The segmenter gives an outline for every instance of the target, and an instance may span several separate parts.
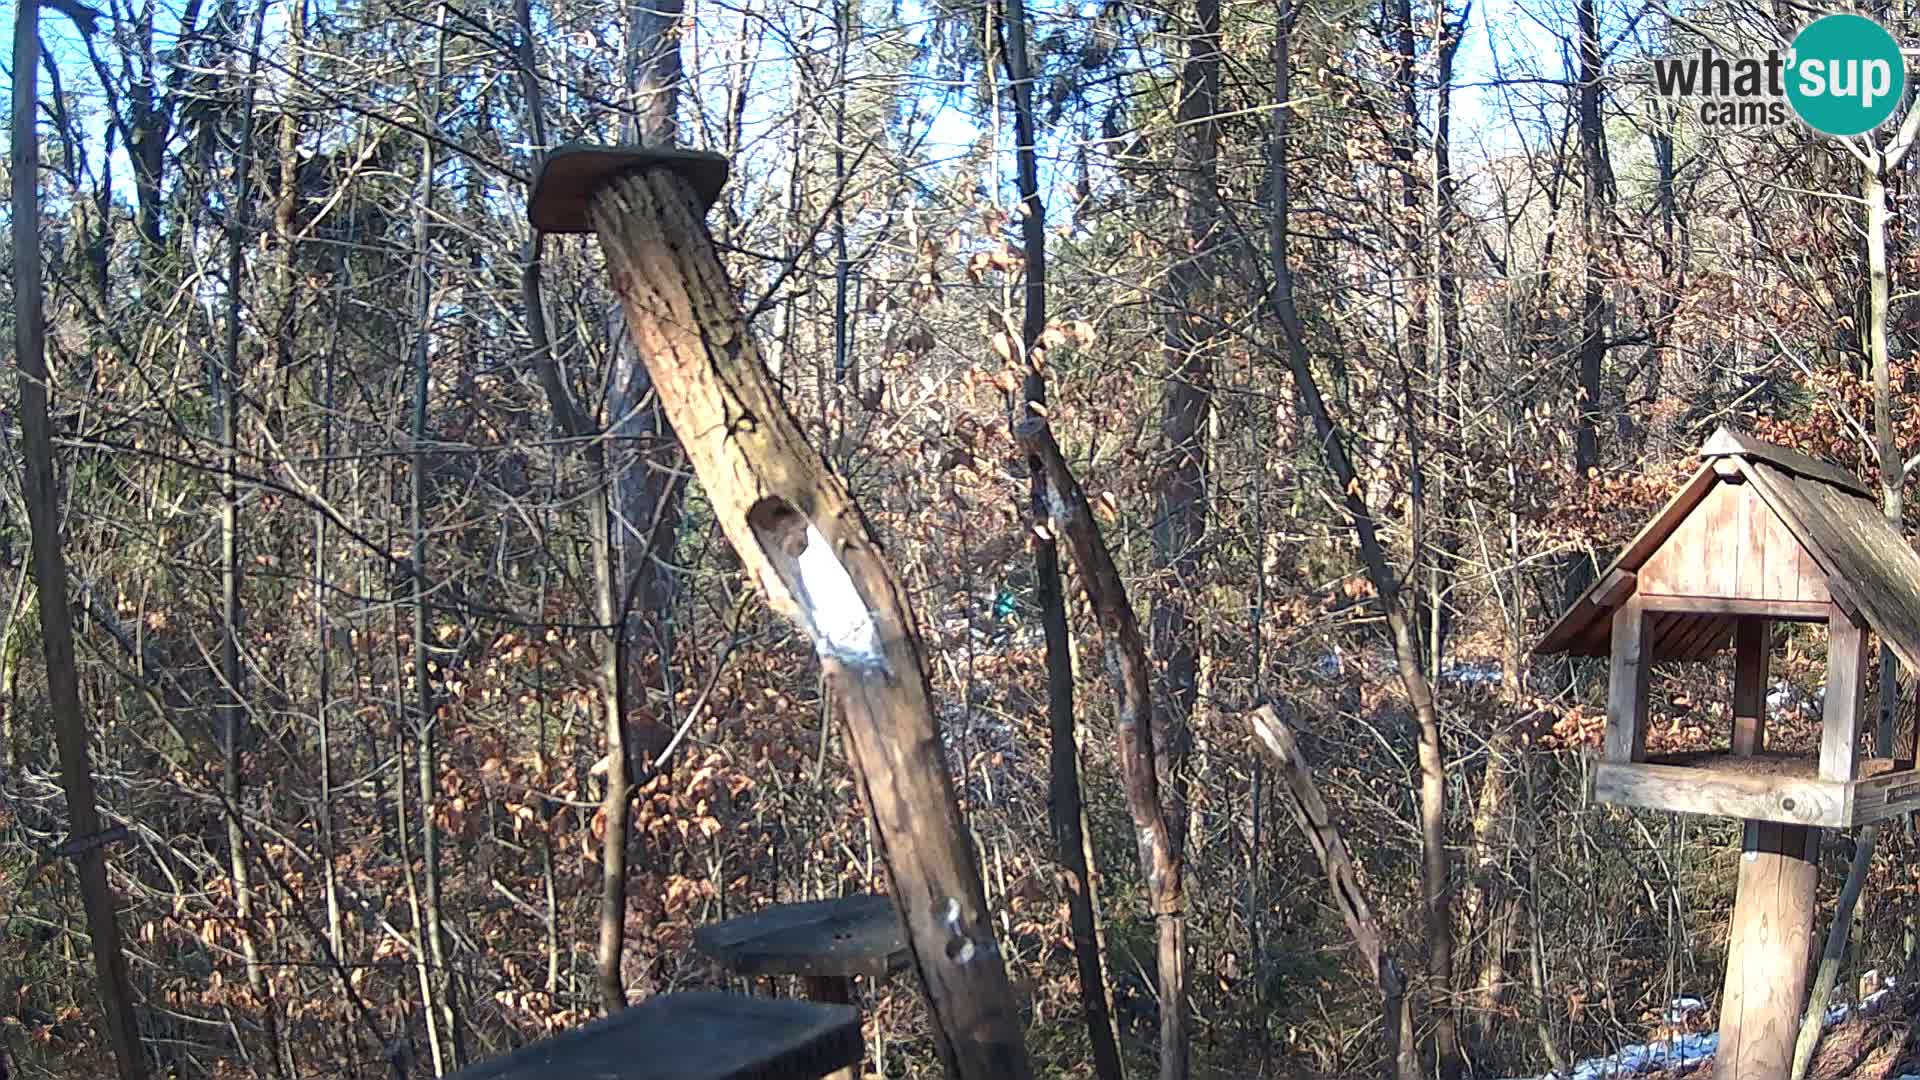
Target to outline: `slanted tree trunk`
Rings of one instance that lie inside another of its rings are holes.
[[[1106,662],[1118,704],[1116,725],[1125,797],[1133,821],[1149,905],[1158,927],[1157,974],[1162,1016],[1162,1071],[1185,1067],[1185,1055],[1169,1056],[1167,1036],[1185,1037],[1183,1022],[1169,1023],[1165,1013],[1178,1008],[1184,988],[1184,867],[1174,845],[1174,823],[1161,782],[1164,772],[1157,763],[1163,747],[1154,733],[1150,659],[1125,585],[1094,519],[1085,495],[1043,418],[1027,417],[1015,427],[1021,448],[1040,463],[1046,485],[1045,500],[1053,535],[1065,538],[1101,631]]]
[[[1420,1069],[1411,1016],[1404,1003],[1405,979],[1396,959],[1385,946],[1380,927],[1362,888],[1352,858],[1312,778],[1311,769],[1290,728],[1271,705],[1263,705],[1252,714],[1251,727],[1273,763],[1287,793],[1289,806],[1326,874],[1333,899],[1375,979],[1383,1001],[1383,1053],[1387,1075],[1398,1080],[1419,1080]]]
[[[14,344],[17,368],[25,499],[30,525],[32,565],[47,673],[49,701],[71,837],[82,838],[101,832],[91,767],[87,724],[80,698],[49,418],[41,271],[37,78],[40,65],[38,0],[18,0],[13,38],[11,129]],[[107,878],[105,844],[85,846],[75,862],[93,959],[105,1037],[121,1080],[144,1080],[149,1070],[140,1039],[114,898]]]
[[[1088,1031],[1095,1075],[1103,1080],[1118,1080],[1124,1075],[1105,985],[1093,888],[1093,870],[1086,840],[1074,711],[1074,680],[1068,620],[1055,537],[1029,532],[1046,649],[1050,751],[1049,810],[1057,856],[1068,878],[1068,908],[1084,1018]],[[1022,355],[1027,361],[1019,419],[1044,415],[1046,385],[1037,360],[1047,325],[1045,208],[1040,198],[1030,61],[1027,43],[1028,21],[1024,0],[1005,0],[1001,13],[1002,50],[1014,103],[1017,167],[1025,260]],[[1030,509],[1034,521],[1047,519],[1045,476],[1039,460],[1029,455]]]
[[[640,353],[725,535],[773,609],[797,623],[812,640],[841,711],[855,770],[870,809],[894,899],[931,1008],[936,1046],[949,1075],[967,1080],[1032,1076],[1019,1019],[984,898],[977,860],[959,813],[931,701],[922,647],[906,596],[841,480],[828,471],[771,380],[685,178],[659,167],[611,179],[593,201],[590,213]]]
[[[1269,155],[1271,313],[1280,326],[1284,359],[1293,376],[1298,397],[1310,417],[1356,539],[1366,573],[1388,627],[1399,676],[1419,730],[1423,926],[1427,935],[1427,976],[1431,993],[1449,995],[1454,981],[1450,856],[1446,847],[1446,779],[1437,708],[1422,655],[1412,613],[1408,611],[1364,494],[1365,489],[1349,456],[1346,433],[1335,420],[1321,394],[1306,345],[1305,330],[1295,300],[1289,258],[1290,184],[1288,162],[1291,90],[1290,35],[1284,31],[1294,20],[1290,0],[1282,0],[1274,53],[1275,101]],[[1435,1049],[1441,1075],[1449,1079],[1459,1074],[1461,1062],[1452,1010],[1442,1003],[1434,1022]]]

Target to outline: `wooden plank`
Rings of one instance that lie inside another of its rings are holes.
[[[823,1076],[859,1064],[863,1051],[859,1012],[848,1006],[707,992],[687,992],[654,997],[615,1014],[453,1074],[450,1080],[673,1080],[790,1080]]]
[[[1690,661],[1702,661],[1710,659],[1724,649],[1729,643],[1735,620],[1731,617],[1718,616],[1695,618],[1693,631],[1688,637],[1683,649],[1675,658]]]
[[[1760,441],[1742,433],[1721,426],[1702,447],[1701,456],[1706,459],[1730,456],[1738,456],[1769,462],[1791,473],[1823,481],[1863,497],[1871,497],[1871,493],[1863,482],[1844,470],[1787,448]]]
[[[1644,758],[1649,677],[1652,655],[1645,645],[1646,620],[1637,599],[1630,599],[1614,611],[1612,626],[1608,713],[1605,741],[1605,760],[1616,762],[1635,762]]]
[[[1737,463],[1729,459],[1716,459],[1716,465],[1727,464],[1738,479],[1727,484],[1739,492],[1739,510],[1736,524],[1740,553],[1734,595],[1748,598],[1779,599],[1766,591],[1769,531],[1766,524],[1774,515],[1760,502],[1751,485],[1745,483]]]
[[[1854,783],[1850,824],[1860,825],[1893,818],[1920,810],[1920,769],[1907,768],[1901,771],[1887,773]]]
[[[1753,517],[1757,532],[1764,536],[1768,551],[1765,573],[1761,585],[1761,596],[1783,600],[1797,600],[1800,595],[1800,574],[1799,559],[1803,549],[1802,543],[1776,512],[1762,500]],[[1759,496],[1759,488],[1749,483],[1748,490]]]
[[[1676,591],[1727,597],[1738,596],[1738,574],[1740,554],[1746,543],[1739,528],[1743,502],[1748,494],[1748,486],[1720,483],[1713,487],[1690,518],[1701,523],[1698,552],[1687,562],[1694,567],[1698,588]]]
[[[1825,621],[1830,611],[1830,603],[1825,601],[1775,600],[1729,597],[1684,596],[1642,592],[1636,595],[1645,610],[1650,612],[1732,616],[1759,616],[1777,620],[1810,622]]]
[[[1866,624],[1865,610],[1858,598],[1844,579],[1829,576],[1827,583],[1832,603],[1838,607],[1849,618],[1860,624]]]
[[[1817,873],[1819,829],[1749,820],[1743,840],[1725,983],[1722,997],[1720,1037],[1714,1067],[1715,1080],[1747,1080],[1788,1076],[1806,983]]]
[[[1747,466],[1751,480],[1768,502],[1807,543],[1808,549],[1830,577],[1845,581],[1868,624],[1910,669],[1920,669],[1920,555],[1883,519],[1876,503],[1824,483],[1802,481],[1761,461]]]
[[[1770,655],[1771,626],[1765,618],[1741,617],[1736,623],[1734,673],[1732,750],[1735,755],[1750,756],[1764,749],[1766,695]]]
[[[1828,673],[1823,705],[1823,718],[1820,757],[1820,773],[1823,779],[1846,781],[1855,779],[1857,764],[1867,661],[1866,634],[1835,605],[1829,621]]]
[[[882,978],[912,965],[898,913],[887,896],[867,894],[812,902],[776,905],[724,922],[694,929],[694,946],[736,974]]]
[[[1645,620],[1644,639],[1648,648],[1647,655],[1657,662],[1672,655],[1679,639],[1691,624],[1686,616],[1672,613],[1648,613],[1643,616]],[[1611,636],[1609,636],[1609,655],[1611,648]]]
[[[1636,590],[1636,575],[1630,571],[1617,569],[1612,571],[1598,583],[1594,591],[1593,601],[1599,605],[1609,607],[1617,606]]]
[[[1837,827],[1844,827],[1850,810],[1848,786],[1823,780],[1703,768],[1637,763],[1600,762],[1594,770],[1594,798],[1596,802],[1690,814]]]

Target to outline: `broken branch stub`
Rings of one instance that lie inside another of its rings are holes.
[[[960,818],[934,715],[922,651],[907,599],[842,481],[829,471],[776,391],[698,210],[699,193],[668,164],[615,175],[598,185],[587,215],[601,241],[632,338],[725,535],[774,609],[807,631],[842,707],[854,764],[871,807],[897,907],[935,1020],[935,1035],[950,1075],[966,1078],[1030,1077],[1022,1028],[988,914],[974,856]]]

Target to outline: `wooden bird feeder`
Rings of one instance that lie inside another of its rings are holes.
[[[1920,809],[1920,773],[1910,760],[1862,757],[1863,698],[1869,628],[1911,668],[1920,660],[1920,557],[1885,520],[1866,485],[1839,468],[1722,428],[1704,444],[1700,469],[1551,629],[1534,652],[1611,658],[1604,752],[1592,772],[1592,798],[1599,803],[1743,819],[1746,823],[1715,1070],[1719,1078],[1787,1075],[1805,986],[1820,829],[1867,824]],[[1732,721],[1727,750],[1653,757],[1646,750],[1649,672],[1655,662],[1709,660],[1731,645],[1735,653]],[[1768,659],[1773,621],[1824,624],[1828,629],[1828,672],[1818,753],[1793,755],[1766,748]]]
[[[737,976],[800,976],[808,999],[825,1003],[851,1004],[854,976],[880,981],[912,965],[899,916],[887,896],[868,894],[823,900],[775,905],[693,931],[694,946]],[[851,1080],[857,1070],[852,1067],[833,1075],[836,1080]]]

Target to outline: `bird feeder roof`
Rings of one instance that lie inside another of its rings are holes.
[[[1538,655],[1608,656],[1612,612],[1636,592],[1666,592],[1651,630],[1654,660],[1707,659],[1726,646],[1737,615],[1762,613],[1809,622],[1830,603],[1878,633],[1909,668],[1920,667],[1920,556],[1884,518],[1869,488],[1844,469],[1722,427],[1702,445],[1702,465],[1535,646]]]

